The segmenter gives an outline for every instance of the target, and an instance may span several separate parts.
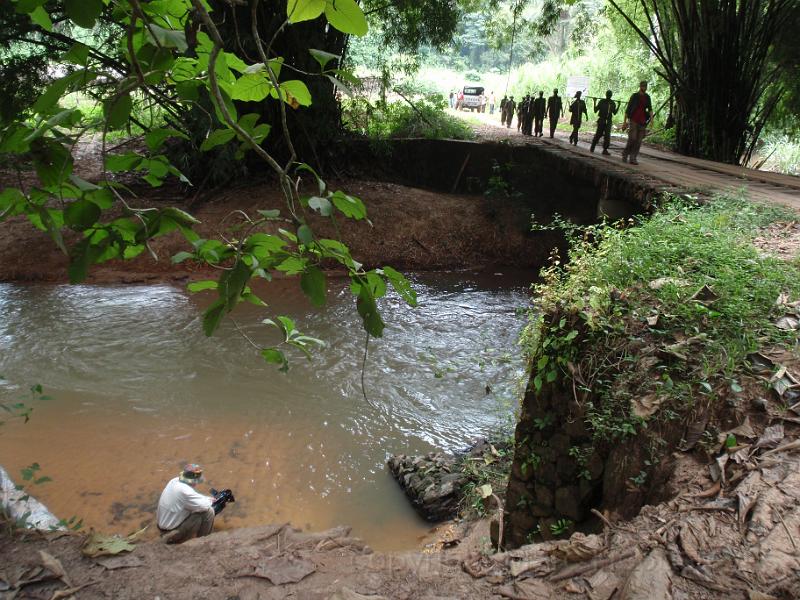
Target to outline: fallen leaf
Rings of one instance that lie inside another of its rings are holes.
[[[621,580],[614,573],[604,570],[600,570],[587,580],[591,589],[588,593],[590,600],[609,600],[614,594],[616,590],[620,588],[621,584]]]
[[[478,491],[480,495],[483,499],[489,498],[493,494],[493,490],[491,484],[486,484],[479,486]]]
[[[579,532],[572,535],[569,540],[561,542],[549,552],[549,554],[567,562],[579,562],[587,560],[595,556],[605,549],[605,545],[601,537],[597,535],[587,535]]]
[[[512,561],[509,565],[509,569],[512,577],[518,577],[522,575],[541,577],[548,574],[553,570],[549,559],[544,557],[538,559],[526,561]]]
[[[64,582],[67,586],[72,587],[72,584],[61,562],[50,554],[42,550],[39,550],[42,565]]]
[[[659,319],[659,315],[657,314],[647,317],[647,322],[648,326],[653,327],[657,326]]]
[[[654,414],[658,409],[663,401],[663,398],[654,393],[633,399],[633,411],[635,415],[641,418],[645,418]]]
[[[735,428],[725,433],[735,435],[737,438],[742,437],[749,439],[754,439],[757,437],[755,432],[750,422],[749,415],[743,420],[745,421]]]
[[[82,546],[81,550],[84,555],[88,557],[95,557],[107,555],[115,555],[124,552],[129,552],[135,549],[135,545],[131,543],[126,539],[115,535],[106,535],[92,530]]]
[[[783,424],[780,423],[766,428],[754,445],[754,448],[775,448],[784,437],[784,429]]]
[[[710,304],[714,302],[719,299],[719,295],[718,295],[707,285],[703,285],[690,299],[703,304]]]
[[[800,320],[792,316],[785,315],[775,320],[775,326],[781,330],[790,331],[798,329],[800,326]]]
[[[681,548],[686,556],[696,564],[704,564],[705,560],[701,556],[698,547],[698,543],[695,535],[691,528],[688,524],[684,524],[681,528],[678,536]]]
[[[764,355],[758,352],[748,354],[747,359],[752,369],[759,372],[766,371],[772,371],[775,365],[771,359]]]
[[[303,559],[280,557],[275,557],[267,560],[257,566],[253,574],[254,576],[267,579],[275,585],[281,585],[289,583],[296,583],[315,572],[317,567],[310,561]]]

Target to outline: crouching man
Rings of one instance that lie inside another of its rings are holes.
[[[157,524],[165,542],[169,544],[178,544],[192,538],[206,536],[212,531],[215,515],[215,511],[213,506],[214,498],[200,494],[195,489],[197,485],[203,481],[203,470],[198,464],[187,464],[181,474],[168,482],[160,497],[157,510]]]

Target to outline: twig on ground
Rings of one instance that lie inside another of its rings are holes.
[[[600,560],[595,560],[587,564],[572,566],[563,569],[549,578],[550,582],[557,582],[577,576],[587,574],[620,561],[636,556],[638,553],[638,549],[634,549]]]
[[[796,554],[798,553],[798,548],[793,536],[788,527],[780,511],[776,509],[775,513],[776,512],[789,539]]]

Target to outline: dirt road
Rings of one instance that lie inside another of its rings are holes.
[[[580,155],[615,165],[618,169],[636,172],[644,176],[672,186],[698,192],[724,191],[737,193],[743,191],[753,200],[782,204],[800,210],[800,177],[751,169],[684,156],[647,145],[643,146],[638,166],[621,162],[621,154],[627,138],[625,134],[618,132],[612,135],[611,156],[602,156],[600,147],[593,155],[589,150],[594,131],[595,121],[588,121],[582,128],[579,144],[575,147],[568,144],[568,132],[557,131],[553,140],[547,136],[536,138],[524,136],[516,130],[516,117],[510,129],[500,125],[499,115],[480,114],[451,111],[452,114],[468,121],[480,139],[499,141],[505,140],[512,144],[554,145]]]

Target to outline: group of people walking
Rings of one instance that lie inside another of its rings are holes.
[[[553,138],[560,118],[564,116],[564,105],[557,89],[553,89],[553,95],[545,100],[543,91],[539,91],[535,98],[529,94],[517,103],[513,97],[504,96],[500,104],[501,123],[510,129],[515,113],[517,117],[517,130],[524,135],[542,137],[545,117],[549,119],[549,137]],[[647,81],[641,81],[639,91],[631,96],[625,109],[622,130],[628,130],[628,140],[622,155],[623,161],[638,164],[637,160],[641,145],[652,117],[652,105],[650,97],[647,93]],[[620,105],[612,99],[613,91],[607,90],[604,98],[593,98],[593,111],[598,117],[595,133],[589,150],[593,153],[602,138],[603,155],[609,155],[610,138],[613,117],[619,112]],[[568,141],[577,147],[579,131],[584,121],[589,119],[586,102],[582,97],[582,92],[578,91],[567,108],[570,115],[571,134]]]

